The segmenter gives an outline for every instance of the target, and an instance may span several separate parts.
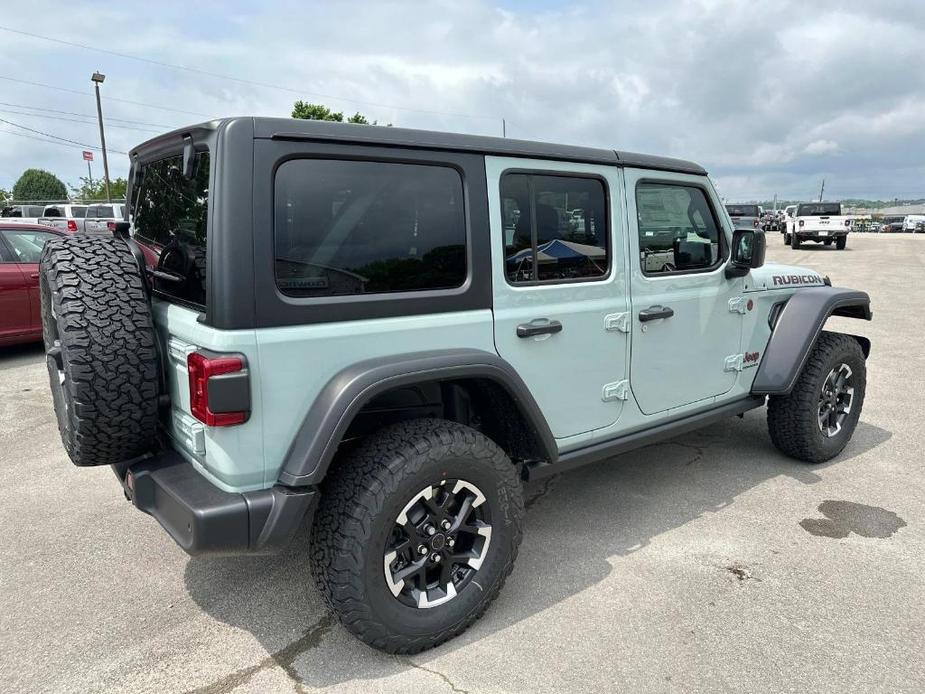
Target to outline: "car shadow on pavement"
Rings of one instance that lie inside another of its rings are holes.
[[[0,371],[34,363],[43,358],[44,348],[42,341],[24,344],[7,346],[0,346]]]
[[[250,632],[270,654],[264,661],[231,673],[197,691],[215,694],[240,686],[265,668],[280,667],[296,682],[319,688],[351,680],[376,680],[414,667],[444,677],[426,664],[438,657],[504,629],[570,598],[605,579],[620,558],[642,549],[657,536],[680,527],[705,514],[723,512],[741,494],[770,479],[784,476],[809,486],[822,479],[817,472],[830,465],[843,465],[890,439],[891,432],[861,421],[845,452],[827,464],[810,466],[788,459],[773,448],[768,437],[763,409],[747,413],[743,420],[734,419],[528,487],[525,536],[514,571],[494,606],[464,635],[438,648],[409,658],[389,656],[363,645],[338,625],[323,606],[309,574],[309,541],[305,532],[282,554],[270,557],[194,558],[188,562],[185,577],[187,590],[195,602],[214,619]]]
[[[834,245],[814,244],[812,245],[802,245],[796,250],[805,251],[820,251],[818,252],[827,251],[836,251],[841,253],[853,250],[850,246],[846,246],[846,248],[839,250]]]

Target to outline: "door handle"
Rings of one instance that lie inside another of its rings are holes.
[[[640,322],[645,322],[653,320],[669,318],[674,315],[674,310],[666,306],[656,305],[640,311],[639,316]]]
[[[516,329],[517,337],[524,338],[547,334],[555,334],[561,332],[563,328],[562,323],[556,320],[538,319],[529,323],[519,324]]]
[[[31,279],[38,279],[39,277],[39,273],[34,273],[30,274]]]

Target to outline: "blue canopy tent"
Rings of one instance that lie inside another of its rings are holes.
[[[537,246],[537,265],[551,265],[574,268],[588,263],[595,268],[597,274],[604,274],[606,268],[599,265],[597,261],[606,260],[606,249],[596,246],[577,243],[560,239],[555,239]],[[532,248],[527,248],[507,257],[506,261],[509,267],[509,274],[519,274],[525,263],[528,268],[532,257]]]

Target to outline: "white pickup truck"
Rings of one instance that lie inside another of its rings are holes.
[[[113,224],[118,221],[122,221],[124,214],[124,204],[117,204],[108,203],[106,204],[91,205],[87,209],[85,223],[85,231],[90,232],[111,232]]]
[[[11,223],[38,224],[45,208],[41,205],[14,205],[5,207],[0,211],[0,215],[5,223]]]
[[[841,203],[800,203],[791,215],[787,217],[787,223],[784,234],[784,243],[797,250],[802,242],[811,241],[830,245],[834,242],[838,250],[843,250],[846,246],[847,238],[852,222],[851,217],[842,215]]]
[[[72,232],[84,231],[84,227],[87,205],[57,204],[45,206],[43,216],[39,219],[39,223],[54,227],[65,232]]]

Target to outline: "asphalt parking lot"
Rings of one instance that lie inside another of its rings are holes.
[[[796,252],[784,246],[778,233],[769,233],[768,260],[811,267],[832,277],[834,284],[868,290],[875,321],[834,323],[872,338],[867,398],[857,433],[845,451],[831,463],[813,467],[786,459],[769,444],[763,410],[564,476],[531,491],[525,538],[513,575],[487,615],[460,639],[414,657],[385,656],[352,639],[323,609],[307,570],[308,544],[303,536],[281,557],[188,558],[153,521],[126,504],[108,468],[77,469],[65,457],[55,426],[41,347],[0,348],[0,687],[4,691],[194,691],[201,692],[294,691],[554,692],[569,691],[922,691],[925,687],[925,584],[922,568],[925,551],[925,434],[921,405],[925,382],[925,236],[851,235],[847,251],[812,246]]]

